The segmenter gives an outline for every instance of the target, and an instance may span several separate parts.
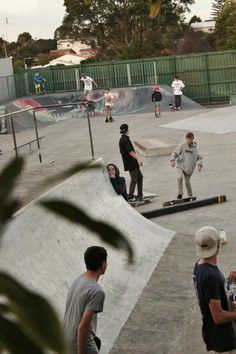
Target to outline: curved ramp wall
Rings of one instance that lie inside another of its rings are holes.
[[[87,170],[73,176],[40,198],[59,198],[69,200],[79,205],[91,215],[115,226],[126,235],[134,247],[135,253],[135,261],[133,265],[128,265],[125,252],[119,252],[105,245],[92,233],[83,227],[73,225],[39,207],[36,200],[18,212],[5,233],[1,247],[0,267],[8,271],[32,289],[38,290],[46,296],[57,309],[59,316],[63,316],[67,293],[70,286],[74,279],[85,270],[83,259],[83,255],[86,248],[92,245],[103,245],[108,251],[108,268],[106,274],[99,280],[105,290],[106,296],[104,311],[98,318],[98,334],[102,339],[103,347],[101,353],[108,353],[120,331],[134,307],[141,293],[169,243],[174,236],[174,232],[163,228],[144,218],[121,197],[116,195],[110,183],[103,160],[99,158],[98,162],[102,167],[94,170]]]

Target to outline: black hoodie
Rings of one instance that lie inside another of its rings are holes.
[[[112,165],[113,166],[114,166],[116,173],[116,177],[114,178],[110,178],[111,183],[114,189],[118,195],[122,195],[126,201],[128,199],[127,196],[126,183],[125,178],[120,176],[120,172],[117,166],[113,164],[108,164],[107,167]]]

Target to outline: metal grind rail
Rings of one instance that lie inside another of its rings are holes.
[[[39,162],[42,163],[42,157],[40,143],[41,138],[39,137],[38,130],[37,120],[35,112],[38,110],[58,107],[62,107],[75,106],[82,105],[86,108],[87,114],[87,118],[89,135],[91,151],[92,160],[96,159],[95,158],[94,153],[94,149],[92,133],[90,118],[89,109],[90,105],[90,101],[78,101],[80,102],[76,102],[63,104],[48,105],[37,107],[32,107],[13,112],[4,114],[5,115],[0,115],[0,119],[5,118],[10,119],[11,126],[13,138],[14,148],[16,156],[17,159],[18,157],[18,151],[20,147],[21,146],[17,146],[16,134],[15,129],[14,122],[14,118],[19,114],[26,112],[32,111],[33,113],[33,118],[36,138],[38,154],[39,158]],[[24,144],[22,145],[27,145],[29,142]]]

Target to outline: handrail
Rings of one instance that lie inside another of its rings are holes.
[[[21,110],[9,113],[3,114],[5,115],[0,115],[0,118],[7,117],[14,115],[19,114],[22,112],[25,112],[33,109],[33,107],[31,107],[29,108],[21,109]]]
[[[94,102],[92,101],[84,100],[86,101],[70,102],[60,104],[32,107],[27,108],[23,109],[13,112],[7,113],[3,115],[0,115],[0,119],[3,118],[10,118],[13,136],[14,148],[17,159],[18,157],[18,148],[16,141],[16,135],[14,127],[14,119],[16,115],[25,112],[32,110],[33,112],[33,117],[35,129],[36,138],[38,150],[39,160],[41,164],[42,162],[42,158],[40,148],[40,139],[38,134],[38,130],[36,117],[35,112],[39,109],[46,108],[61,107],[65,107],[69,105],[72,106],[72,105],[77,106],[82,104],[83,105],[87,108],[87,115],[88,127],[89,135],[91,150],[92,160],[94,160],[94,151],[92,133],[91,128],[89,110],[89,106]]]

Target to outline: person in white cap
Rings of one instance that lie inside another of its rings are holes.
[[[236,354],[236,338],[231,321],[236,320],[236,312],[232,311],[229,311],[229,308],[225,292],[225,277],[217,266],[217,257],[219,253],[220,245],[220,238],[219,234],[215,228],[208,226],[204,226],[197,231],[195,235],[195,242],[197,250],[197,256],[201,258],[196,262],[193,273],[193,281],[202,315],[202,335],[208,351],[213,350],[217,353],[225,353]]]

